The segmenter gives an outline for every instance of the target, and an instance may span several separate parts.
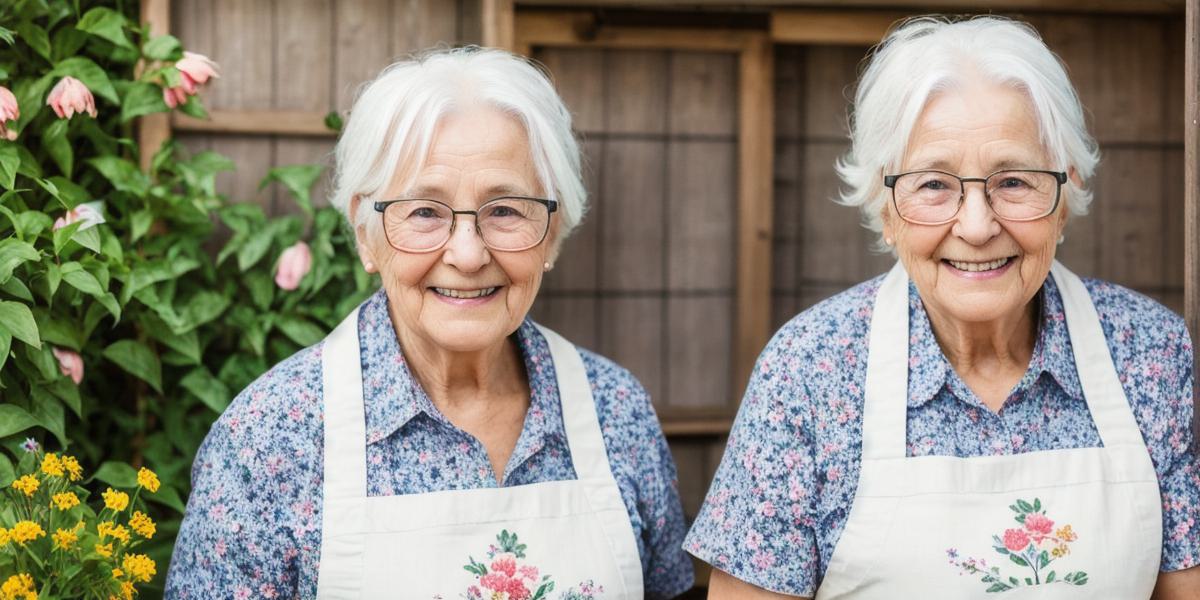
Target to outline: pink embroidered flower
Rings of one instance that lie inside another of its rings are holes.
[[[529,565],[519,567],[520,577],[526,581],[531,583],[536,581],[539,575],[539,571],[537,567]]]
[[[1030,544],[1030,538],[1022,529],[1007,529],[1004,534],[1003,541],[1007,549],[1013,552],[1017,552],[1022,550]]]
[[[504,553],[496,556],[493,561],[490,568],[492,572],[499,572],[510,578],[514,576],[516,572],[516,562],[514,554]]]
[[[1034,538],[1039,540],[1044,537],[1050,534],[1054,526],[1054,521],[1050,519],[1043,514],[1034,512],[1027,514],[1024,521],[1024,525],[1027,530],[1034,534]]]
[[[8,88],[0,86],[0,137],[11,141],[15,140],[18,132],[7,129],[7,122],[18,120],[20,115],[18,102],[15,96]]]

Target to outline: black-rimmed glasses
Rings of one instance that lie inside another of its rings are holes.
[[[476,210],[455,210],[443,202],[429,199],[399,199],[374,202],[374,209],[382,214],[385,234],[390,245],[399,250],[410,252],[429,252],[439,249],[450,239],[459,215],[472,215],[475,219],[475,228],[482,241],[489,249],[501,251],[519,251],[529,249],[541,243],[548,233],[551,213],[557,210],[557,200],[518,196],[505,196],[488,200]]]
[[[937,225],[952,221],[956,217],[965,197],[965,183],[978,182],[983,184],[986,201],[998,218],[1010,221],[1030,221],[1040,219],[1054,212],[1059,204],[1062,184],[1066,183],[1068,177],[1066,172],[1038,170],[1006,170],[993,173],[984,178],[963,177],[937,170],[923,170],[884,176],[884,185],[892,189],[893,203],[897,213],[904,220],[914,224]]]

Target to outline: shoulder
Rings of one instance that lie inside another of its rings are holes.
[[[1106,335],[1111,342],[1114,337],[1121,339],[1134,334],[1140,338],[1169,338],[1188,337],[1184,318],[1152,298],[1118,284],[1098,279],[1084,278],[1083,282],[1096,309]]]
[[[849,343],[865,339],[870,327],[876,293],[883,279],[882,275],[856,285],[808,308],[791,319],[778,330],[763,351],[764,356],[785,352],[794,353],[798,351],[807,355],[820,354],[843,348]]]
[[[602,429],[608,431],[613,425],[645,435],[658,430],[658,422],[649,395],[640,382],[629,370],[610,359],[597,353],[577,346],[588,376]]]

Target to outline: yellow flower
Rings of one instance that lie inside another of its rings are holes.
[[[64,455],[61,460],[62,465],[68,474],[69,481],[79,481],[82,477],[82,468],[76,458],[72,456],[66,456]]]
[[[120,540],[127,544],[129,540],[129,535],[128,531],[124,526],[115,525],[112,521],[99,523],[97,526],[97,533],[102,540],[107,537],[112,537]]]
[[[68,510],[80,504],[80,502],[76,494],[72,492],[63,492],[55,495],[52,498],[52,505],[63,511]]]
[[[52,537],[54,543],[54,547],[58,549],[67,550],[71,549],[78,541],[78,535],[73,531],[59,528]]]
[[[139,469],[137,476],[137,479],[139,486],[143,487],[152,493],[156,493],[160,486],[160,482],[156,474],[152,471],[144,467]]]
[[[110,487],[102,494],[106,507],[118,512],[123,510],[128,506],[129,500],[129,496],[125,492],[115,491]]]
[[[0,586],[0,598],[7,600],[15,600],[20,597],[26,600],[37,600],[37,593],[33,578],[28,574],[23,573],[11,576]]]
[[[119,579],[124,576],[124,572],[119,568],[112,568],[112,578],[115,580]]]
[[[1056,558],[1060,558],[1070,553],[1069,548],[1064,544],[1060,544],[1051,550],[1051,555]]]
[[[113,552],[112,544],[111,542],[106,544],[95,544],[94,549],[99,555],[106,557],[111,557]]]
[[[156,573],[156,565],[154,561],[144,554],[128,554],[123,558],[122,565],[125,571],[129,573],[131,580],[143,582],[149,582]]]
[[[54,453],[49,453],[44,456],[41,466],[41,471],[47,475],[51,476],[62,477],[64,473],[63,465],[58,456]]]
[[[139,511],[135,511],[129,522],[129,526],[137,533],[143,537],[148,539],[152,538],[156,531],[156,526],[152,519],[145,514]]]
[[[22,492],[28,497],[32,496],[37,490],[40,484],[39,480],[34,475],[26,475],[12,482],[12,487]]]
[[[0,526],[0,547],[7,546],[10,541],[10,531]]]
[[[1063,542],[1072,542],[1077,539],[1077,535],[1073,531],[1072,526],[1068,524],[1055,531],[1055,536]]]
[[[12,528],[9,533],[12,541],[22,544],[36,539],[45,536],[45,532],[39,524],[31,521],[18,521]]]
[[[134,584],[129,581],[123,581],[120,585],[122,596],[122,600],[132,600],[135,594]]]

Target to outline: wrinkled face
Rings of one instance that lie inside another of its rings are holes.
[[[914,225],[899,218],[889,197],[883,216],[885,238],[892,239],[898,255],[913,280],[929,312],[963,323],[980,323],[1020,315],[1047,277],[1067,215],[1065,198],[1053,214],[1032,222],[1009,222],[996,217],[987,204],[982,183],[966,183],[966,197],[954,221],[940,225]],[[1055,169],[1040,141],[1037,120],[1027,96],[1014,88],[990,83],[978,82],[936,95],[927,104],[913,129],[899,173],[932,168],[966,177],[985,177],[1001,169]]]
[[[440,250],[424,253],[404,252],[391,247],[380,227],[369,235],[359,227],[360,253],[366,269],[379,271],[389,300],[391,316],[402,342],[413,336],[444,350],[459,352],[483,350],[499,343],[519,327],[537,294],[556,228],[538,246],[518,252],[489,251],[477,233],[471,215],[459,215],[450,239]],[[364,198],[356,210],[374,210],[370,203],[380,199],[423,198],[441,201],[456,210],[477,210],[486,200],[505,195],[540,196],[541,191],[524,129],[517,120],[491,108],[477,107],[450,114],[437,127],[426,162],[409,185],[397,180],[379,197]]]

